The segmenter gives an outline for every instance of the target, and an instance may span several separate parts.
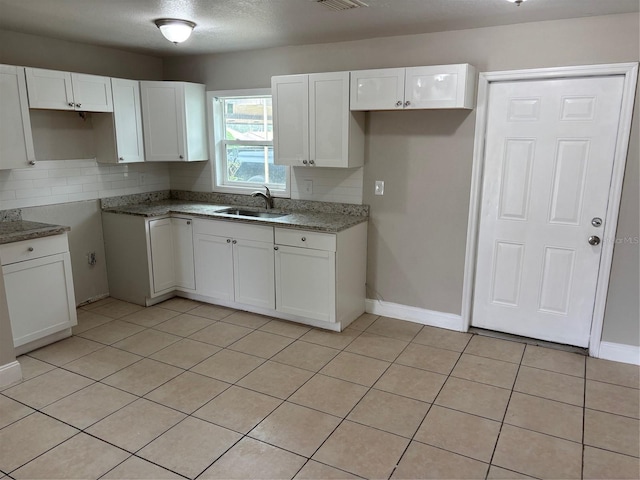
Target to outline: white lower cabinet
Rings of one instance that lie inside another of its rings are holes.
[[[154,294],[161,294],[179,287],[190,290],[195,290],[193,229],[191,218],[174,217],[149,221],[149,234],[151,273]]]
[[[70,328],[77,324],[76,308],[67,235],[64,234],[0,245],[0,256],[6,296],[16,353],[21,354],[71,334]],[[47,342],[45,337],[51,337],[63,333]]]

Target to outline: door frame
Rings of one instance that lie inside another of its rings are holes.
[[[603,324],[614,246],[615,242],[606,240],[615,238],[617,227],[620,202],[630,136],[636,86],[638,74],[638,62],[626,63],[577,66],[491,72],[482,72],[479,76],[475,134],[466,247],[462,300],[462,329],[467,332],[471,324],[476,263],[480,208],[481,204],[489,93],[490,85],[494,83],[508,81],[608,76],[615,75],[624,75],[624,80],[620,119],[616,142],[613,168],[606,215],[607,220],[603,234],[602,251],[596,288],[589,346],[589,356],[598,357],[600,348]]]

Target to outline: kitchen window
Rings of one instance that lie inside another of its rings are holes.
[[[289,196],[289,167],[274,164],[272,102],[270,90],[251,90],[231,92],[207,92],[213,129],[210,133],[215,162],[214,177],[214,191],[234,193],[250,193],[262,186],[267,185],[274,196]]]

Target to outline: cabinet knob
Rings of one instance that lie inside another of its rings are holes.
[[[179,155],[179,159],[184,159],[184,156],[183,155]]]
[[[303,236],[301,239],[301,241],[305,242],[306,241],[306,237]]]
[[[308,162],[306,159],[301,162],[305,165],[309,164],[308,163]]]
[[[73,102],[69,102],[68,105],[68,106],[72,108],[74,107],[74,103]]]
[[[395,105],[397,106],[395,107],[401,107],[403,103],[400,99],[399,101],[397,101]]]
[[[28,247],[28,251],[31,252],[35,251],[34,250],[34,248],[32,247]]]
[[[186,223],[187,225],[191,225],[191,221],[187,221]]]
[[[407,100],[406,102],[405,100],[404,106],[407,107],[411,105],[411,102]]]
[[[314,165],[315,163],[315,161],[314,160],[310,160],[309,163],[310,165]]]
[[[79,103],[75,104],[76,107],[79,108],[81,107],[81,103]]]
[[[227,239],[226,241],[227,243],[231,243],[231,239]]]
[[[34,160],[30,160],[28,163],[29,165],[34,166],[36,163],[36,161]]]
[[[119,161],[124,161],[124,157],[119,157]]]
[[[237,244],[237,240],[233,240],[232,243],[233,244]]]
[[[280,249],[279,248],[278,246],[274,246],[274,250],[276,251]]]

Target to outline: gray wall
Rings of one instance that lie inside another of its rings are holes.
[[[2,275],[0,275],[0,368],[14,361],[16,357],[14,353],[12,333],[5,292],[4,279]],[[3,386],[1,383],[0,387]]]
[[[367,158],[364,170],[364,202],[371,205],[368,264],[368,297],[438,311],[460,314],[475,118],[475,112],[416,111],[412,112],[373,112],[367,114]],[[471,62],[480,72],[558,66],[639,61],[639,25],[637,13],[438,33],[294,47],[286,47],[218,55],[164,58],[164,75],[166,80],[184,80],[206,83],[210,90],[264,87],[269,85],[271,75],[388,67]],[[637,243],[616,245],[603,340],[640,346],[638,298],[638,247]],[[617,237],[638,237],[638,104],[633,113],[635,134],[630,146]],[[385,180],[385,196],[373,197],[373,180]]]

